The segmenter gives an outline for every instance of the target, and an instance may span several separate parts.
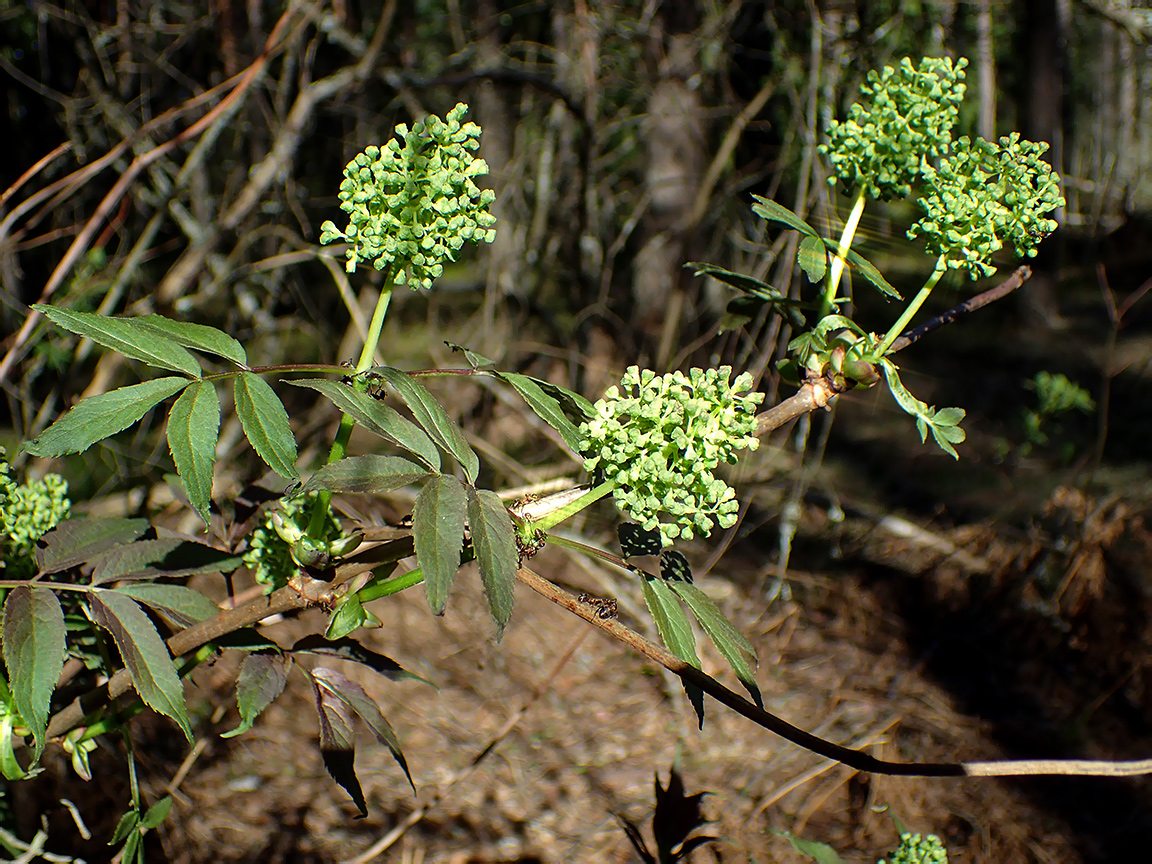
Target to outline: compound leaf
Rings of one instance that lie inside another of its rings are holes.
[[[752,669],[746,657],[755,658],[754,648],[748,641],[724,615],[710,598],[694,585],[683,581],[667,582],[674,593],[686,603],[706,633],[728,663],[759,707],[763,708],[762,697],[756,683]]]
[[[673,654],[696,668],[701,668],[695,648],[695,639],[689,619],[668,584],[658,578],[644,578],[642,582],[643,595],[662,639]],[[703,692],[695,685],[684,682],[685,690],[702,726],[704,717]]]

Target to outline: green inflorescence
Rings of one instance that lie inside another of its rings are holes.
[[[935,168],[927,164],[923,173],[928,192],[917,201],[926,215],[907,232],[910,240],[923,234],[930,254],[942,256],[948,268],[967,271],[972,279],[993,274],[997,271],[987,260],[1009,242],[1020,257],[1035,257],[1037,244],[1057,227],[1057,223],[1044,215],[1064,206],[1059,177],[1042,158],[1049,145],[1023,140],[1015,132],[996,143],[964,137],[957,140],[954,152]]]
[[[880,860],[876,864],[947,864],[948,860],[947,851],[941,840],[935,835],[925,835],[905,833],[901,835],[899,848],[885,858]]]
[[[871,198],[883,200],[908,197],[920,177],[924,161],[947,154],[951,141],[951,131],[958,117],[958,107],[963,99],[966,59],[962,58],[954,64],[950,58],[923,58],[918,69],[907,56],[896,68],[886,66],[881,72],[871,71],[860,89],[864,99],[851,107],[847,121],[832,121],[828,131],[829,142],[819,148],[828,157],[835,173],[828,182],[842,181],[849,190],[863,188]]]
[[[248,537],[248,545],[243,557],[244,564],[252,570],[256,582],[264,586],[265,593],[269,594],[287,584],[290,578],[298,572],[298,566],[292,555],[292,544],[282,536],[285,532],[283,527],[278,531],[275,523],[278,518],[282,525],[292,526],[299,535],[303,535],[310,515],[309,502],[303,498],[281,500],[280,509],[266,512],[262,521]],[[341,529],[333,514],[329,511],[319,544],[327,544],[339,538]]]
[[[731,367],[656,375],[653,371],[629,367],[618,387],[612,386],[595,406],[595,416],[580,426],[586,471],[602,471],[606,480],[616,483],[613,494],[620,510],[648,530],[659,529],[665,547],[677,538],[690,539],[698,533],[706,537],[716,523],[725,529],[735,523],[738,506],[733,489],[712,472],[721,463],[735,464],[737,449],[757,447],[755,411],[764,394],[756,392],[744,394],[752,385],[752,377],[745,372],[729,385]]]
[[[361,261],[371,262],[378,271],[393,266],[396,285],[409,284],[413,289],[426,288],[442,274],[445,261],[453,261],[465,242],[493,242],[495,217],[487,211],[496,194],[490,190],[479,190],[472,178],[489,172],[485,160],[473,158],[481,130],[477,124],[460,122],[468,107],[460,102],[442,120],[434,115],[408,128],[404,123],[394,127],[399,139],[393,138],[384,147],[370,146],[347,165],[339,193],[342,210],[349,214],[349,224],[342,233],[330,220],[322,223],[320,242],[326,244],[341,238],[349,243],[346,269],[352,273]]]
[[[4,449],[0,447],[0,566],[4,571],[5,578],[14,579],[28,578],[37,571],[32,555],[37,540],[69,516],[71,505],[68,495],[68,483],[58,474],[47,474],[41,479],[17,485],[12,478]]]

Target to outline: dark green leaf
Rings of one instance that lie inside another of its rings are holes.
[[[664,550],[660,555],[660,574],[663,581],[692,583],[694,579],[690,564],[683,554],[674,550]]]
[[[165,318],[159,315],[148,315],[132,320],[158,331],[182,346],[225,358],[241,366],[247,363],[246,353],[242,345],[233,338],[219,329],[205,325]]]
[[[60,327],[90,339],[100,345],[151,366],[182,372],[193,378],[200,378],[202,370],[195,358],[177,343],[140,318],[114,318],[92,313],[74,311],[36,303],[35,308]]]
[[[441,614],[444,610],[453,582],[460,567],[467,507],[465,487],[458,479],[450,475],[437,475],[427,482],[417,497],[413,511],[413,535],[417,561],[424,573],[424,583],[429,604],[433,614]]]
[[[94,622],[110,633],[131,676],[134,688],[143,701],[154,710],[175,720],[191,744],[192,740],[191,730],[186,710],[182,684],[166,646],[149,618],[132,598],[111,591],[98,591],[88,596]]]
[[[169,795],[161,798],[153,806],[149,808],[140,822],[140,827],[146,831],[154,829],[164,822],[171,808],[173,798]]]
[[[234,391],[236,410],[248,439],[257,453],[272,470],[283,477],[295,479],[299,476],[296,466],[297,448],[287,412],[272,387],[258,375],[244,372],[235,380]]]
[[[797,253],[797,263],[805,273],[809,281],[815,283],[823,280],[827,269],[827,252],[823,242],[819,237],[806,236],[800,244]]]
[[[148,381],[84,399],[75,405],[37,438],[24,444],[24,449],[35,456],[50,457],[82,452],[98,442],[127,428],[139,420],[160,402],[189,385],[189,380],[182,378],[167,377]]]
[[[534,413],[559,433],[569,448],[578,453],[581,441],[581,436],[575,424],[568,418],[558,400],[544,391],[535,379],[515,373],[497,373],[495,375],[515,388]]]
[[[348,792],[357,808],[361,818],[367,815],[366,803],[354,769],[355,735],[353,711],[348,704],[324,677],[316,674],[325,668],[318,667],[310,671],[319,716],[320,748],[323,761],[330,775]]]
[[[367,455],[345,458],[324,466],[312,475],[300,490],[302,495],[321,490],[350,494],[381,495],[439,475],[404,458],[391,456]]]
[[[332,640],[318,634],[310,634],[297,641],[289,651],[296,653],[305,653],[320,656],[332,656],[362,664],[393,681],[414,680],[433,686],[432,682],[405,670],[391,658],[373,651],[351,638],[344,638]]]
[[[538,378],[531,378],[544,393],[556,400],[566,415],[576,424],[594,416],[595,410],[591,402],[581,395],[566,388]]]
[[[512,614],[514,603],[514,588],[518,559],[514,527],[509,512],[496,494],[489,490],[477,490],[468,486],[468,518],[473,544],[490,610],[497,627],[497,639],[501,636]]]
[[[343,412],[352,417],[367,430],[388,440],[412,454],[433,471],[439,471],[441,463],[438,449],[429,436],[417,426],[404,418],[396,411],[382,402],[347,385],[323,379],[308,379],[289,382],[295,386],[308,387],[324,394]]]
[[[197,591],[182,585],[144,582],[119,586],[112,590],[118,594],[126,595],[164,615],[181,627],[187,627],[213,617],[222,610],[204,595]]]
[[[368,619],[359,597],[354,594],[344,599],[333,613],[324,634],[326,639],[339,639],[347,636],[356,630]]]
[[[726,660],[759,707],[763,708],[762,698],[751,667],[745,656],[755,659],[755,650],[749,642],[721,612],[712,600],[697,587],[686,582],[676,581],[669,584],[672,591],[686,603],[709,637]]]
[[[55,689],[65,657],[65,621],[59,602],[52,590],[42,587],[18,586],[10,590],[4,603],[2,628],[3,651],[11,692],[16,708],[33,734],[35,742],[33,765],[38,761],[45,745],[50,698]]]
[[[457,424],[444,408],[426,388],[411,376],[397,369],[382,365],[371,370],[397,392],[410,409],[415,419],[441,448],[450,454],[463,468],[468,482],[475,482],[479,470],[479,459]]]
[[[645,529],[637,523],[625,522],[619,524],[617,529],[622,555],[626,559],[632,557],[654,555],[659,555],[662,548],[661,534],[658,528]]]
[[[124,841],[135,832],[139,824],[139,813],[134,809],[128,811],[121,817],[108,845],[115,845]]]
[[[40,538],[35,554],[41,573],[49,574],[86,563],[117,546],[131,543],[150,529],[147,519],[131,519],[120,517],[104,517],[100,518],[81,518],[66,520]]]
[[[242,557],[210,546],[176,537],[162,538],[127,542],[106,551],[93,550],[85,559],[95,565],[91,584],[96,585],[123,579],[154,579],[159,577],[180,578],[202,573],[231,572],[242,564]]]
[[[817,232],[794,212],[772,200],[756,195],[752,195],[755,202],[752,207],[753,212],[770,222],[783,225],[812,237],[818,236]]]
[[[241,724],[232,731],[222,734],[222,738],[230,738],[241,734],[251,728],[257,717],[283,692],[291,664],[291,658],[277,651],[262,651],[249,654],[243,661],[237,681],[237,703],[241,718]]]
[[[219,433],[220,415],[219,401],[213,384],[198,380],[187,387],[170,409],[167,427],[167,438],[170,451],[190,502],[206,524],[210,522],[210,508],[216,445]]]
[[[701,668],[695,649],[695,639],[689,619],[668,584],[662,580],[644,577],[642,581],[643,595],[662,639],[673,654],[696,668]],[[704,720],[703,692],[694,685],[684,682],[685,690],[697,714],[701,728]]]
[[[404,772],[415,793],[414,782],[394,731],[375,703],[361,686],[337,671],[326,667],[316,667],[312,672],[312,679],[333,690],[366,724],[380,743],[388,748]]]
[[[898,300],[902,299],[899,293],[884,277],[877,268],[852,249],[847,249],[843,256],[847,263],[875,287],[887,296]],[[823,241],[830,254],[837,255],[839,248],[838,242],[824,237]]]

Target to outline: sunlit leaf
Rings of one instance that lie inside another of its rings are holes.
[[[644,598],[662,639],[673,654],[696,668],[701,668],[695,648],[695,639],[689,619],[668,584],[659,578],[643,578],[642,585]],[[704,718],[703,692],[695,685],[684,682],[685,690],[702,726]]]
[[[515,575],[517,568],[517,552],[514,527],[509,512],[496,494],[489,490],[477,490],[468,486],[468,518],[473,544],[490,610],[497,627],[497,639],[501,637],[513,611]]]
[[[367,430],[388,440],[409,452],[433,471],[439,471],[441,465],[439,451],[428,434],[381,401],[344,384],[324,379],[306,379],[289,382],[295,386],[308,387],[324,394],[342,411],[352,417]]]
[[[158,331],[180,345],[228,359],[241,366],[247,364],[246,351],[239,342],[219,329],[205,325],[184,321],[177,321],[153,314],[134,319],[130,319]]]
[[[219,433],[220,415],[219,399],[213,384],[198,380],[185,389],[170,410],[167,425],[167,439],[170,451],[190,502],[206,524],[210,521],[210,508],[216,445]]]
[[[759,707],[763,708],[763,702],[751,666],[746,658],[756,659],[753,646],[721,612],[714,602],[696,586],[682,581],[670,582],[671,590],[685,602],[704,630],[733,670]]]
[[[35,743],[32,763],[38,762],[45,745],[50,699],[59,678],[65,655],[65,621],[59,602],[53,591],[43,587],[18,586],[9,591],[3,608],[3,651],[11,693],[17,709],[32,732]]]
[[[875,266],[861,256],[855,250],[849,249],[843,253],[844,259],[851,267],[885,295],[897,300],[902,299],[898,291],[889,283]],[[824,237],[823,242],[831,254],[836,255],[839,250],[839,242]]]
[[[397,369],[382,365],[371,370],[398,394],[408,407],[415,419],[442,449],[449,453],[462,467],[469,482],[475,482],[479,469],[479,459],[457,424],[440,403],[424,386],[411,376]]]
[[[192,736],[184,700],[183,687],[168,650],[152,622],[135,601],[128,596],[111,591],[98,591],[88,596],[93,621],[111,635],[130,674],[134,688],[143,701],[154,710],[171,718],[178,724],[191,744]]]
[[[417,561],[424,574],[424,583],[429,604],[433,614],[442,614],[460,565],[467,508],[465,487],[458,479],[450,475],[437,475],[427,482],[418,495],[413,510],[413,535]]]
[[[567,445],[575,452],[579,452],[581,437],[576,425],[569,419],[557,399],[546,392],[535,379],[520,374],[498,372],[493,374],[513,386],[536,415],[559,433]]]
[[[140,318],[114,318],[92,313],[69,310],[37,303],[33,308],[61,327],[132,359],[138,360],[150,366],[182,372],[193,378],[200,378],[202,369],[194,357],[176,342]]]
[[[83,399],[55,422],[37,438],[24,444],[23,449],[36,456],[51,457],[82,452],[98,442],[127,428],[135,423],[162,401],[183,389],[191,383],[188,379],[166,376]]]
[[[237,704],[241,719],[240,725],[232,731],[222,734],[223,739],[233,737],[249,730],[258,716],[283,692],[291,664],[291,658],[277,651],[262,651],[248,654],[242,663],[237,682]]]
[[[809,236],[818,237],[817,232],[794,212],[772,200],[756,195],[751,195],[755,202],[752,207],[753,212],[770,222],[783,225]]]
[[[286,409],[272,387],[262,377],[245,371],[235,380],[234,395],[236,410],[246,436],[257,453],[272,470],[283,477],[294,479],[299,476],[296,466],[297,449]]]
[[[367,615],[358,596],[353,594],[340,603],[331,617],[324,634],[326,639],[337,639],[346,637],[360,627],[367,619]]]
[[[807,236],[800,242],[797,254],[797,263],[805,273],[809,281],[815,283],[822,281],[827,270],[827,253],[823,241],[817,237]]]

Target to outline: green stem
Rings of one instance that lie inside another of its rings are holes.
[[[833,308],[840,279],[846,264],[844,256],[850,247],[861,218],[865,204],[865,191],[863,186],[859,192],[843,231],[839,242],[838,253],[833,262],[825,289],[821,311],[821,317],[827,316]]]
[[[905,310],[898,320],[894,323],[885,336],[876,353],[876,357],[882,357],[894,341],[904,330],[926,300],[947,269],[943,256],[940,256],[932,273],[920,291]]]
[[[553,511],[530,523],[528,528],[546,531],[589,506],[611,492],[616,486],[615,481],[605,481],[570,503]]]
[[[424,577],[421,568],[418,567],[401,575],[373,585],[368,586],[360,590],[357,594],[362,604],[387,596],[393,595],[416,585],[424,581]]]
[[[384,287],[379,298],[369,327],[368,334],[355,370],[357,374],[367,371],[372,365],[393,291],[391,278],[393,270],[389,269],[385,275]],[[318,492],[312,506],[307,534],[310,538],[318,540],[322,537],[332,495],[329,490]],[[326,464],[331,464],[344,458],[355,422],[349,415],[343,414]]]

